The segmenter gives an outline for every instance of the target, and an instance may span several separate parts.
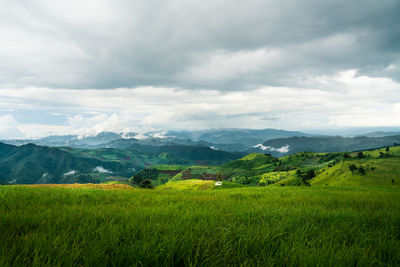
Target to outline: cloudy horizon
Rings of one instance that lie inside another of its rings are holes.
[[[0,0],[1,5],[0,14],[0,138],[28,138],[59,134],[94,134],[104,131],[126,132],[131,131],[141,132],[153,130],[192,130],[212,128],[273,128],[308,131],[350,128],[400,128],[400,15],[400,2],[393,0],[381,2],[371,1],[288,1],[267,0],[231,1],[221,0],[207,1],[177,0],[165,1],[151,0],[143,2],[94,0],[76,1],[25,0],[21,1]]]

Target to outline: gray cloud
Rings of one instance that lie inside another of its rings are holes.
[[[0,137],[38,136],[69,133],[86,134],[109,130],[126,131],[165,129],[195,129],[229,127],[307,129],[365,126],[399,127],[400,97],[400,2],[396,0],[375,1],[371,0],[337,1],[309,0],[305,1],[285,0],[203,0],[138,1],[118,0],[53,1],[49,0],[0,0],[0,121],[9,126],[0,131]]]
[[[103,131],[114,131],[123,132],[168,129],[186,129],[225,128],[279,128],[295,130],[301,130],[355,127],[395,127],[400,125],[400,102],[399,98],[400,84],[389,78],[376,78],[358,75],[354,69],[333,75],[319,76],[309,83],[317,83],[329,85],[331,90],[325,90],[288,87],[274,87],[268,86],[249,91],[232,91],[175,89],[167,87],[145,87],[110,89],[58,89],[46,88],[0,89],[0,121],[9,126],[0,135],[5,136],[9,135],[34,137],[52,134],[94,134]],[[340,90],[333,90],[333,88],[343,88]]]
[[[179,0],[163,1],[73,1],[28,0],[24,1],[2,1],[0,15],[0,31],[2,44],[0,48],[0,85],[18,87],[31,86],[61,88],[111,88],[147,85],[224,90],[244,90],[266,85],[302,87],[304,79],[309,76],[331,75],[337,72],[349,69],[358,69],[360,75],[383,76],[399,79],[400,26],[400,2],[396,0],[380,1],[365,0],[353,1],[280,1],[276,0],[264,1],[259,0],[239,1],[216,0],[212,1],[183,1]],[[318,83],[306,86],[319,87]]]

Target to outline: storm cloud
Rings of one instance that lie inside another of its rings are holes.
[[[88,111],[94,114],[116,114],[125,118],[129,114],[136,119],[125,122],[125,126],[154,124],[162,127],[183,128],[195,125],[206,127],[237,125],[256,128],[269,126],[291,128],[321,125],[323,119],[319,114],[325,114],[325,125],[371,125],[369,118],[396,111],[400,102],[399,84],[400,76],[400,2],[396,0],[378,1],[366,0],[346,1],[342,0],[330,1],[227,0],[199,1],[187,0],[109,1],[103,0],[71,1],[31,0],[18,1],[0,0],[0,116],[10,116],[27,125],[28,118],[22,111],[53,114],[61,113],[59,122],[51,114],[45,122],[33,119],[32,124],[48,124],[49,129],[57,125],[67,127],[71,116],[86,116]],[[130,99],[136,104],[109,110],[103,106],[115,106],[111,101],[118,97]],[[152,93],[148,96],[140,96],[136,102],[129,97],[144,88]],[[95,107],[82,101],[92,95],[99,101]],[[269,97],[254,100],[253,96],[266,89],[273,93],[261,97]],[[246,107],[245,99],[257,102],[253,110]],[[385,121],[384,126],[400,126],[397,120]],[[181,105],[174,99],[185,94],[182,100],[193,105]],[[344,98],[348,109],[332,102]],[[139,105],[155,112],[147,114],[137,110]],[[69,99],[49,99],[66,93]],[[175,92],[169,94],[174,100],[162,98],[165,92]],[[297,122],[289,116],[296,116],[303,120]],[[380,94],[367,91],[376,89]],[[121,91],[125,90],[126,96],[121,96]],[[152,98],[164,99],[162,103]],[[170,100],[172,105],[162,105]],[[236,110],[245,110],[244,115]],[[206,98],[207,93],[215,96]],[[228,105],[233,111],[226,111]]]
[[[0,31],[2,36],[0,78],[0,83],[21,86],[37,86],[67,88],[112,88],[151,85],[223,90],[245,89],[262,85],[295,86],[308,76],[330,74],[348,69],[358,69],[360,74],[377,75],[399,79],[400,26],[400,2],[395,0],[381,1],[280,1],[274,0],[224,1],[220,0],[206,1],[177,0],[165,1],[101,1],[66,1],[36,0],[32,1],[1,1]]]

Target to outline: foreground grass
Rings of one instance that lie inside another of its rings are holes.
[[[206,265],[215,266],[238,265],[303,265],[311,266],[320,265],[329,266],[352,265],[400,265],[400,190],[395,187],[376,187],[344,188],[322,187],[282,187],[239,188],[216,190],[145,190],[131,189],[105,190],[101,188],[77,187],[73,188],[0,186],[0,266],[61,266],[72,266],[183,265]]]

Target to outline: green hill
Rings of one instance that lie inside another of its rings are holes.
[[[319,170],[318,175],[309,183],[312,185],[346,185],[350,186],[365,185],[389,185],[396,184],[400,184],[400,158],[392,158],[390,159],[376,159],[361,161],[347,161],[339,163],[332,167],[327,167]],[[349,167],[352,165],[356,166],[356,170],[352,172]],[[361,167],[364,171],[360,172]]]
[[[265,168],[270,168],[271,165],[275,164],[280,161],[268,154],[254,153],[252,153],[242,158],[223,165],[224,167],[231,168],[249,170],[259,170]]]
[[[178,165],[158,165],[148,168],[144,169],[132,176],[132,177],[129,181],[131,182],[130,183],[138,185],[139,184],[143,181],[147,179],[148,179],[152,180],[152,184],[156,186],[159,185],[164,184],[171,180],[171,178],[178,174],[183,170],[187,167],[186,166]]]
[[[400,184],[400,146],[348,153],[344,152],[326,153],[321,153],[301,152],[278,159],[268,154],[252,153],[240,159],[218,166],[206,166],[194,165],[183,169],[175,175],[160,177],[155,170],[147,169],[141,172],[148,174],[145,178],[153,180],[153,185],[159,185],[167,182],[194,179],[207,181],[209,180],[230,182],[250,186],[267,186],[271,185],[280,186],[322,186],[329,185],[338,186],[342,185],[347,186],[370,185],[396,185]]]
[[[24,184],[47,183],[85,183],[89,182],[93,183],[111,180],[126,180],[137,172],[148,167],[161,164],[168,165],[182,165],[189,166],[195,164],[204,164],[219,165],[239,158],[240,154],[231,153],[223,151],[219,151],[203,146],[160,146],[156,152],[143,152],[132,150],[124,150],[111,148],[85,149],[66,147],[49,147],[32,144],[28,144],[19,146],[9,145],[0,142],[0,184]],[[165,183],[170,178],[180,172],[164,169],[166,170],[159,170],[159,174],[153,179],[159,181],[155,184]],[[173,167],[163,167],[166,168],[175,168]],[[184,170],[180,167],[180,171]]]
[[[194,163],[194,161],[181,159],[167,153],[154,154],[150,153],[144,153],[114,149],[98,149],[94,150],[84,149],[75,149],[67,147],[60,148],[40,146],[32,144],[19,146],[7,145],[0,142],[0,183],[5,184],[24,184],[47,183],[90,183],[103,182],[109,180],[125,180],[132,176],[137,171],[156,164],[180,164],[189,165]]]

